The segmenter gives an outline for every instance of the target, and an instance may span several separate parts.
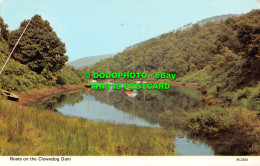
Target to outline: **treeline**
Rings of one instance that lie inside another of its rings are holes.
[[[40,15],[35,15],[31,20],[31,22],[15,50],[11,58],[0,76],[0,88],[5,90],[21,92],[30,90],[36,88],[40,88],[46,86],[54,86],[72,84],[79,84],[84,80],[82,71],[77,70],[72,67],[66,66],[65,64],[68,60],[68,56],[65,55],[66,51],[65,44],[60,40],[48,21],[42,19]],[[8,25],[4,23],[4,21],[0,16],[0,67],[2,68],[8,56],[29,20],[23,21],[18,29],[13,31],[8,31]]]
[[[133,72],[133,58],[134,60],[134,72],[145,72],[152,74],[163,72],[171,74],[176,74],[177,81],[184,82],[194,82],[199,83],[205,94],[217,97],[222,97],[234,104],[242,105],[251,109],[260,110],[260,87],[259,83],[260,75],[260,51],[259,47],[260,39],[260,10],[255,10],[239,17],[231,17],[226,20],[219,23],[208,23],[203,26],[196,24],[185,30],[179,30],[162,35],[158,38],[154,38],[140,44],[136,47],[124,51],[118,54],[113,58],[103,60],[92,67],[90,71],[101,72]]]

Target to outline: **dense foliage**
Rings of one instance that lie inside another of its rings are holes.
[[[257,83],[260,79],[260,51],[259,47],[260,39],[260,10],[256,10],[238,17],[232,17],[220,23],[208,23],[203,26],[196,24],[187,29],[164,34],[159,37],[148,40],[131,49],[128,49],[118,54],[113,58],[103,60],[92,67],[90,71],[101,72],[129,72],[133,71],[133,58],[134,60],[134,72],[146,72],[150,74],[163,72],[176,74],[177,81],[186,82],[195,82],[199,83],[204,92],[209,95],[213,95],[216,97],[225,97],[227,100],[232,101],[230,93],[249,86],[254,87],[256,93],[254,93],[255,102],[251,102],[254,108],[259,108],[260,100],[259,102],[260,91]]]
[[[71,67],[65,66],[65,63],[68,58],[65,54],[66,50],[64,45],[57,36],[51,27],[48,21],[43,21],[40,15],[35,15],[32,20],[27,30],[24,34],[11,58],[0,76],[0,88],[10,91],[23,92],[36,88],[39,88],[45,86],[50,86],[74,84],[80,84],[84,79],[82,72]],[[2,18],[0,18],[0,68],[2,68],[11,50],[22,32],[28,21],[22,22],[20,28],[9,33],[8,27],[4,22]]]
[[[4,21],[0,16],[0,41],[4,40],[7,41],[8,39],[9,33],[8,29],[8,25],[4,23]]]
[[[207,107],[198,109],[192,113],[187,114],[186,121],[187,119],[186,126],[189,131],[190,136],[199,140],[207,143],[214,150],[216,155],[260,155],[260,143],[259,139],[260,133],[260,123],[258,118],[255,112],[250,112],[243,108],[223,108],[216,106]],[[212,145],[212,140],[214,142]]]
[[[58,71],[64,66],[68,58],[65,54],[66,53],[65,44],[61,42],[61,41],[53,30],[48,21],[43,21],[40,15],[35,15],[31,20],[31,22],[26,31],[22,39],[17,46],[16,50],[12,57],[16,60],[23,64],[25,64],[31,68],[34,72],[40,73],[45,69],[52,72]],[[28,22],[29,21],[25,21],[21,23],[20,28],[10,33],[10,47],[12,48],[21,34]]]

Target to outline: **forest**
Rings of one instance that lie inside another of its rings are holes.
[[[72,67],[64,65],[68,60],[68,56],[65,54],[66,50],[65,45],[53,30],[50,24],[47,20],[43,20],[41,16],[35,15],[31,20],[31,22],[15,50],[11,58],[1,74],[0,81],[0,89],[18,92],[27,92],[33,89],[39,89],[45,87],[49,87],[73,84],[80,84],[84,81],[83,72]],[[23,21],[18,29],[13,31],[8,31],[8,25],[4,23],[4,20],[0,16],[0,63],[1,69],[4,64],[8,56],[29,20]]]
[[[209,22],[202,26],[198,24],[194,24],[189,28],[176,30],[138,44],[137,46],[127,49],[113,57],[100,61],[91,67],[91,72],[129,72],[145,72],[149,75],[164,72],[170,74],[176,74],[176,81],[184,83],[198,83],[203,93],[210,96],[221,98],[232,104],[242,106],[254,110],[260,110],[260,55],[259,42],[260,44],[260,10],[254,10],[246,14],[239,16],[234,16],[218,23]],[[133,67],[133,60],[134,62],[134,70]]]

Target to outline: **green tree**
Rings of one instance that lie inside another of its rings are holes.
[[[66,64],[64,63],[68,61],[68,57],[65,55],[66,51],[65,44],[60,40],[47,20],[43,20],[40,15],[35,15],[31,20],[31,22],[26,32],[19,43],[12,57],[16,60],[23,64],[25,64],[29,66],[31,70],[36,71],[34,72],[41,73],[45,69],[52,72],[58,71]],[[29,20],[26,20],[21,23],[20,28],[10,33],[10,48],[12,48],[19,37],[19,36],[25,27]]]
[[[8,25],[4,23],[4,21],[0,16],[0,41],[3,39],[5,39],[7,42],[9,33],[8,29]]]

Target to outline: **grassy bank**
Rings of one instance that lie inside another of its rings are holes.
[[[30,107],[22,107],[11,104],[4,100],[0,99],[0,131],[1,135],[0,144],[0,151],[1,155],[175,155],[173,151],[174,147],[173,142],[174,134],[170,132],[157,129],[132,126],[122,125],[115,125],[103,122],[95,122],[73,117],[67,117],[55,112],[46,110],[41,110]]]

